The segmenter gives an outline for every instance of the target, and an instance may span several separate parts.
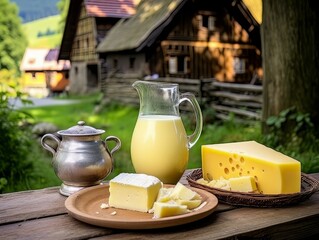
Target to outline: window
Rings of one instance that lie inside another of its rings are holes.
[[[200,15],[199,17],[200,27],[203,27],[208,29],[209,30],[213,31],[215,28],[215,20],[216,20],[214,16]]]
[[[169,59],[168,68],[169,66],[169,73],[171,74],[184,73],[186,74],[190,72],[190,58],[191,57],[182,55],[180,56],[170,56]]]
[[[88,48],[89,44],[89,40],[90,39],[87,38],[83,39],[83,48],[86,49]]]
[[[169,60],[169,73],[172,74],[176,74],[177,72],[177,57],[170,57]]]
[[[130,57],[129,60],[129,67],[130,69],[134,69],[135,62],[135,58],[134,57]]]
[[[245,65],[245,59],[240,59],[242,58],[235,57],[234,60],[233,64],[234,70],[236,74],[241,74],[246,72]]]
[[[208,29],[213,31],[214,29],[215,31],[215,19],[216,21],[215,17],[211,16],[209,16],[208,19]]]
[[[118,60],[117,59],[113,59],[113,68],[116,69],[118,68]]]

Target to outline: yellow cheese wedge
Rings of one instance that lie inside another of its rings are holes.
[[[253,192],[257,191],[257,188],[255,180],[252,176],[241,176],[243,177],[231,178],[229,179],[230,187],[231,191],[244,192]]]
[[[187,213],[187,206],[185,205],[180,205],[175,203],[165,202],[166,203],[160,202],[155,202],[154,205],[154,218],[161,218],[165,217],[178,215]]]
[[[218,179],[221,177],[228,179],[233,177],[250,176],[254,178],[260,192],[266,194],[286,194],[300,192],[301,188],[301,167],[300,162],[283,154],[254,141],[248,141],[244,142],[240,142],[220,144],[202,145],[202,163],[203,179],[208,180]]]
[[[156,177],[144,174],[125,173],[121,173],[110,181],[110,185],[109,190],[110,194],[109,199],[109,206],[119,208],[138,211],[143,212],[148,212],[152,207],[162,186],[162,182]]]

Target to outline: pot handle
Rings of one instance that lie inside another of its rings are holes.
[[[121,143],[120,139],[114,136],[110,136],[106,137],[106,138],[104,142],[105,142],[105,146],[107,149],[107,145],[106,142],[109,141],[114,141],[116,142],[116,146],[112,149],[110,151],[111,155],[119,149],[120,149],[121,145]]]
[[[41,144],[43,147],[44,148],[49,151],[54,155],[56,154],[57,148],[60,145],[61,141],[58,137],[53,134],[48,133],[50,134],[45,134],[41,139]],[[57,142],[58,146],[55,148],[54,148],[48,144],[46,143],[46,139],[49,138]]]

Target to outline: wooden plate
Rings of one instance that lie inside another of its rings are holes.
[[[65,202],[65,206],[69,214],[76,219],[94,225],[98,226],[122,229],[150,229],[161,228],[185,224],[201,219],[212,213],[217,206],[218,200],[214,195],[204,190],[188,187],[190,188],[198,193],[202,196],[202,202],[206,202],[202,207],[189,213],[181,215],[156,219],[153,219],[153,214],[127,210],[111,208],[103,209],[100,207],[102,203],[108,203],[109,193],[109,186],[105,184],[84,189],[77,192],[68,197]],[[111,215],[114,211],[116,211],[116,215]]]

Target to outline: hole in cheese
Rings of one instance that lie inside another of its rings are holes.
[[[256,176],[254,176],[256,182],[258,182],[258,177]]]

